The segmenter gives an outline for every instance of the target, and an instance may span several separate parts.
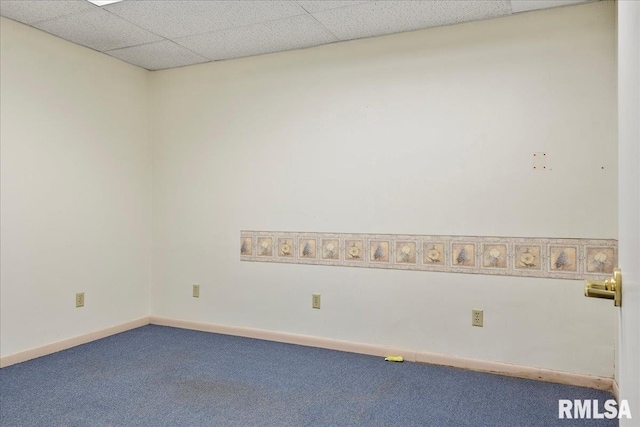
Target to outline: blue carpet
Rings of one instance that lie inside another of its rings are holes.
[[[611,393],[589,389],[506,377],[425,364],[384,362],[382,358],[159,326],[147,326],[0,370],[0,423],[1,427],[18,426],[360,426],[576,426],[590,425],[617,426],[617,420],[558,420],[558,399],[597,399],[601,402],[612,397]]]

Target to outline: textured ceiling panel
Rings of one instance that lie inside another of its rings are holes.
[[[513,13],[523,12],[540,9],[562,6],[573,5],[581,3],[590,2],[595,0],[511,0],[512,9]]]
[[[331,34],[309,15],[303,15],[285,19],[206,34],[187,37],[174,40],[178,43],[201,55],[214,60],[228,59],[296,49],[329,43],[338,41],[336,37]]]
[[[60,0],[56,1],[44,0],[0,0],[0,15],[21,22],[29,24],[35,22],[98,8],[85,0]]]
[[[136,65],[149,70],[156,70],[179,67],[210,61],[194,53],[185,48],[178,45],[171,41],[161,41],[163,42],[154,43],[110,51],[107,54],[120,59],[131,64]]]
[[[86,0],[0,0],[0,15],[28,24],[75,43],[101,51],[130,63],[152,70],[171,68],[217,60],[228,59],[307,47],[340,41],[404,32],[457,23],[481,20],[532,10],[591,2],[596,0],[296,0],[127,0],[99,8]]]
[[[303,7],[307,12],[316,12],[324,10],[332,9],[360,4],[371,0],[357,0],[353,1],[339,0],[297,0],[297,3]]]
[[[180,37],[210,32],[298,15],[306,14],[305,10],[293,1],[236,1],[160,0],[129,0],[104,7],[105,9],[157,34],[170,38]]]
[[[162,40],[162,38],[125,21],[105,11],[99,9],[32,24],[33,26],[70,41],[101,51],[114,49]]]
[[[373,1],[353,6],[313,13],[314,17],[325,27],[342,40],[347,40],[408,31],[475,20],[480,20],[511,14],[509,0],[463,1]]]

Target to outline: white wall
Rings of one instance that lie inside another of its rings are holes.
[[[153,218],[152,313],[162,316],[288,332],[611,377],[614,369],[614,306],[582,296],[583,282],[573,281],[239,262],[239,229],[306,231],[616,238],[616,226],[616,127],[614,3],[602,2],[435,29],[152,73],[151,78],[151,121],[153,152]],[[547,151],[549,171],[532,171],[532,152]],[[485,328],[470,327],[472,308],[485,309]],[[323,309],[310,308],[311,292],[322,292]],[[191,284],[201,284],[201,298],[191,298]]]
[[[150,216],[149,80],[148,72],[1,17],[1,135],[1,262],[0,349],[4,356],[129,321],[149,314]],[[75,309],[75,292],[85,292],[85,308]]]

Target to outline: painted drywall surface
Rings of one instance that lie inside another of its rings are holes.
[[[366,40],[152,73],[151,78],[151,111],[154,173],[153,210],[152,313],[161,316],[289,332],[602,376],[613,376],[615,310],[611,302],[584,298],[582,281],[576,281],[240,262],[238,236],[241,229],[300,231],[616,238],[616,153],[614,4],[604,2]],[[532,170],[532,153],[548,152],[548,171]],[[471,327],[471,309],[484,309],[484,328]],[[322,293],[322,310],[311,310],[311,292]],[[200,298],[191,298],[191,284],[200,283]]]
[[[1,355],[7,355],[126,322],[149,314],[150,220],[150,160],[148,106],[149,83],[148,72],[9,20],[1,18],[1,235]],[[75,292],[85,292],[85,308],[75,309]]]

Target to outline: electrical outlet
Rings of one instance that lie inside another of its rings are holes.
[[[483,326],[483,310],[477,310],[473,309],[472,312],[472,326],[484,327]]]
[[[83,291],[82,293],[76,293],[76,308],[84,307],[84,303],[85,299]]]
[[[195,298],[199,298],[200,292],[200,285],[193,285],[193,297]]]
[[[312,308],[315,309],[320,309],[321,307],[321,295],[319,294],[312,294]]]

